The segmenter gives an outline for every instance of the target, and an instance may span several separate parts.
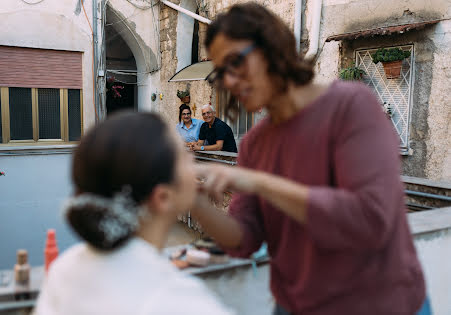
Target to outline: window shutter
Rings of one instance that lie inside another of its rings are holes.
[[[82,52],[76,52],[14,47],[4,46],[0,46],[0,86],[11,87],[55,88],[63,88],[82,89]]]

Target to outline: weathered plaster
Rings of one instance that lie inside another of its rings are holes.
[[[434,39],[437,43],[437,48],[434,54],[434,65],[431,70],[432,74],[431,91],[429,99],[429,114],[428,118],[429,132],[427,140],[428,151],[426,169],[426,176],[429,178],[451,181],[451,106],[450,102],[451,88],[451,60],[450,56],[451,50],[451,21],[444,21],[438,26],[434,35]]]

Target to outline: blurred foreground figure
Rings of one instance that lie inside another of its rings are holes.
[[[425,300],[425,287],[422,272],[408,227],[400,173],[398,140],[377,99],[367,87],[361,84],[336,81],[327,86],[314,83],[312,67],[302,61],[296,52],[294,36],[285,24],[262,6],[250,3],[233,6],[227,13],[221,15],[208,27],[206,45],[215,69],[208,78],[212,84],[228,90],[251,113],[264,107],[269,115],[250,130],[241,142],[238,160],[239,167],[228,167],[208,164],[198,168],[198,176],[202,178],[200,190],[205,192],[192,214],[198,219],[205,230],[232,255],[248,256],[266,241],[271,259],[271,288],[277,304],[273,314],[296,314],[311,315],[324,314],[345,315],[416,314]],[[234,191],[229,216],[220,216],[208,203],[208,194],[220,200],[225,190]],[[232,101],[228,112],[237,110]]]
[[[196,192],[192,157],[184,148],[176,132],[166,126],[158,116],[148,113],[121,113],[101,123],[84,136],[74,155],[72,177],[76,192],[66,203],[66,215],[71,226],[85,242],[68,249],[51,265],[37,303],[35,315],[142,314],[230,314],[211,295],[199,281],[182,275],[159,251],[164,245],[169,229],[176,220],[176,216],[192,206]]]

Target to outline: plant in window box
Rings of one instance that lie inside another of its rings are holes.
[[[349,81],[361,80],[364,74],[365,75],[366,74],[364,70],[358,67],[353,63],[352,66],[345,68],[341,69],[339,75],[339,77],[343,80],[351,80]]]
[[[401,70],[402,66],[402,61],[407,58],[411,55],[410,51],[405,51],[399,48],[392,48],[388,49],[384,48],[379,48],[372,56],[373,63],[377,64],[377,63],[381,62],[384,68],[384,71],[387,79],[395,79],[400,77]]]
[[[189,90],[182,91],[178,90],[177,91],[177,97],[181,99],[182,103],[187,104],[190,102],[190,94]]]

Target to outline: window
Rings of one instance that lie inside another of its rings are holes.
[[[75,89],[37,88],[9,87],[1,87],[0,107],[1,107],[0,125],[1,133],[0,144],[31,143],[53,142],[57,143],[75,141],[79,140],[81,135],[82,121],[82,101],[81,90]]]
[[[407,151],[409,146],[408,143],[410,117],[412,94],[412,88],[414,56],[414,49],[413,45],[407,45],[397,47],[403,50],[407,50],[411,52],[411,56],[403,61],[403,65],[401,71],[401,76],[397,79],[387,79],[385,75],[383,67],[381,63],[375,64],[372,61],[371,55],[378,49],[356,50],[356,65],[363,69],[366,73],[362,80],[373,89],[379,97],[381,104],[385,103],[391,106],[393,114],[391,119],[400,139],[402,151]]]
[[[236,121],[232,121],[226,117],[225,112],[225,108],[227,104],[229,97],[229,92],[222,91],[218,91],[217,106],[217,113],[218,117],[227,123],[231,128],[234,134],[236,140],[239,141],[251,128],[254,124],[254,114],[246,112],[245,108],[238,101],[239,112]]]

